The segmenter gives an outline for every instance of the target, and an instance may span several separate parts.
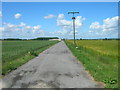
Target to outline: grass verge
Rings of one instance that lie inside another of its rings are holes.
[[[113,57],[107,56],[103,54],[97,53],[96,51],[80,46],[77,47],[79,48],[75,48],[75,46],[71,43],[67,41],[65,41],[66,44],[72,52],[77,58],[80,62],[81,61],[84,66],[85,66],[86,70],[88,70],[92,76],[93,76],[96,81],[100,81],[104,83],[105,83],[105,88],[118,88],[118,59],[117,57]]]

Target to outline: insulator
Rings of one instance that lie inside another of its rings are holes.
[[[72,17],[72,19],[75,19],[75,17]]]

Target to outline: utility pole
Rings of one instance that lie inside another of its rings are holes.
[[[75,36],[75,19],[74,14],[79,14],[79,12],[68,12],[68,14],[73,14],[72,21],[73,19],[73,28],[74,40],[74,44],[76,48]]]

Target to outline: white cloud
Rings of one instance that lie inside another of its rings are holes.
[[[0,38],[2,38],[2,33],[4,30],[4,28],[2,27],[0,27]]]
[[[2,27],[0,27],[0,31],[3,31],[5,29]]]
[[[65,20],[64,15],[65,14],[60,14],[58,15],[57,24],[59,26],[71,26],[72,25],[72,21]]]
[[[35,26],[33,28],[34,30],[38,30],[42,27],[39,25]]]
[[[4,27],[0,27],[0,35],[1,37],[1,33],[4,31]]]
[[[8,26],[6,27],[12,28],[16,27],[16,25],[10,23],[6,24]]]
[[[57,30],[55,33],[54,31],[54,34],[59,35],[65,35],[69,33],[69,31],[65,29],[61,30]]]
[[[118,16],[112,18],[108,18],[102,21],[104,22],[102,27],[103,29],[103,31],[107,31],[116,30],[118,26]]]
[[[44,16],[44,19],[50,19],[56,17],[55,15],[51,14],[47,15],[49,16]]]
[[[0,11],[0,19],[2,16],[2,11]]]
[[[22,15],[19,13],[18,13],[14,15],[15,19],[19,19]]]
[[[79,28],[83,26],[83,22],[86,21],[84,20],[86,19],[81,16],[77,16],[75,22],[76,28]]]
[[[73,31],[70,31],[69,35],[73,35],[74,33]],[[75,32],[75,34],[76,36],[78,33],[77,29]]]
[[[25,26],[24,30],[25,29],[29,29],[29,30],[33,28],[30,26]]]
[[[22,22],[21,21],[20,25],[17,26],[22,27],[26,26],[26,24]]]
[[[59,14],[58,17],[58,19],[64,19],[64,14]]]
[[[90,35],[88,36],[92,35],[90,36],[104,37],[116,37],[114,36],[118,37],[118,16],[114,16],[116,17],[108,18],[107,18],[103,20],[103,24],[101,26],[99,22],[94,22],[90,25],[89,29],[90,27],[89,33]]]
[[[15,24],[8,23],[4,23],[4,29],[0,28],[0,31],[3,31],[3,38],[6,37],[7,38],[8,36],[8,38],[12,37],[13,39],[13,37],[18,38],[32,38],[39,37],[44,35],[45,31],[42,30],[40,25],[32,26],[27,25],[23,22],[21,22],[21,23],[17,25]]]
[[[108,18],[103,20],[103,24],[101,26],[99,22],[94,22],[90,25],[90,29],[95,29],[93,30],[100,29],[103,31],[107,31],[116,30],[116,29],[118,26],[118,16],[110,18]]]
[[[32,29],[33,33],[37,33],[35,32],[39,33],[41,29],[41,26],[39,25],[35,26],[33,26],[33,31]]]
[[[99,22],[95,22],[90,25],[90,29],[100,29],[101,27]]]

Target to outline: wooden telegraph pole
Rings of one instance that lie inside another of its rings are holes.
[[[73,30],[74,34],[73,32],[74,36],[74,44],[76,47],[75,36],[75,18],[74,14],[79,14],[79,12],[68,12],[68,14],[73,14],[72,21],[73,19]]]

